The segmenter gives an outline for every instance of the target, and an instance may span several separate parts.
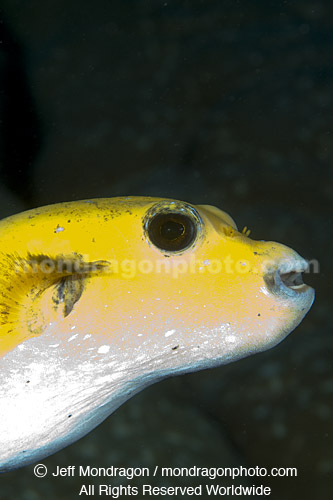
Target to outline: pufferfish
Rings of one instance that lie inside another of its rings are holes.
[[[151,384],[168,376],[222,365],[275,346],[299,324],[314,301],[314,290],[302,282],[302,273],[308,269],[307,262],[287,246],[278,243],[251,240],[246,233],[239,232],[233,218],[217,208],[205,205],[196,206],[176,200],[147,197],[123,197],[62,203],[27,211],[2,220],[0,226],[0,472],[8,471],[40,460],[84,436],[133,395]]]

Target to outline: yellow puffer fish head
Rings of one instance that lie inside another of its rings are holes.
[[[296,252],[278,243],[251,240],[239,231],[230,216],[214,207],[192,205],[174,200],[143,197],[127,197],[64,203],[32,210],[4,219],[0,224],[0,470],[5,471],[39,460],[76,440],[91,430],[131,396],[150,384],[166,376],[227,363],[274,346],[296,327],[310,308],[314,298],[314,291],[302,282],[302,273],[308,265]]]

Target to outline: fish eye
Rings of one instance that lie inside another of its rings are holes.
[[[179,208],[179,211],[174,210],[178,208],[174,202],[168,206],[156,207],[152,207],[156,210],[151,210],[146,216],[144,227],[148,240],[155,246],[161,250],[168,252],[180,252],[190,247],[197,239],[202,226],[202,222],[196,211],[190,206],[185,205]]]
[[[158,214],[152,218],[148,226],[148,234],[151,241],[154,245],[163,250],[172,251],[178,251],[183,250],[190,246],[196,237],[196,226],[193,220],[188,216],[183,214],[170,212],[172,213]]]

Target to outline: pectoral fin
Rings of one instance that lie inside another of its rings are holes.
[[[110,268],[106,261],[85,262],[82,256],[76,254],[68,256],[29,255],[25,258],[14,254],[0,256],[0,357],[30,337],[41,335],[50,321],[59,321],[69,316],[75,305],[80,299],[84,292],[85,282],[87,278],[105,271]]]

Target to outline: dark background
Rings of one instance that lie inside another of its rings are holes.
[[[272,499],[330,500],[333,487],[333,389],[331,295],[333,155],[332,128],[333,52],[333,3],[329,1],[212,0],[170,1],[146,0],[53,0],[0,0],[0,216],[5,216],[23,209],[58,201],[133,194],[172,197],[195,203],[214,204],[230,213],[240,225],[252,228],[252,238],[281,241],[297,250],[303,257],[318,259],[321,273],[305,277],[318,291],[314,307],[296,331],[275,349],[224,367],[168,380],[134,397],[87,437],[42,462],[49,467],[85,464],[93,466],[233,466],[298,467],[298,478],[243,480],[243,484],[264,484],[272,487]],[[32,466],[0,476],[0,500],[76,499],[83,478],[35,479]],[[148,482],[157,485],[195,485],[205,482],[191,479],[158,480]],[[91,483],[120,484],[110,478],[85,481]]]

